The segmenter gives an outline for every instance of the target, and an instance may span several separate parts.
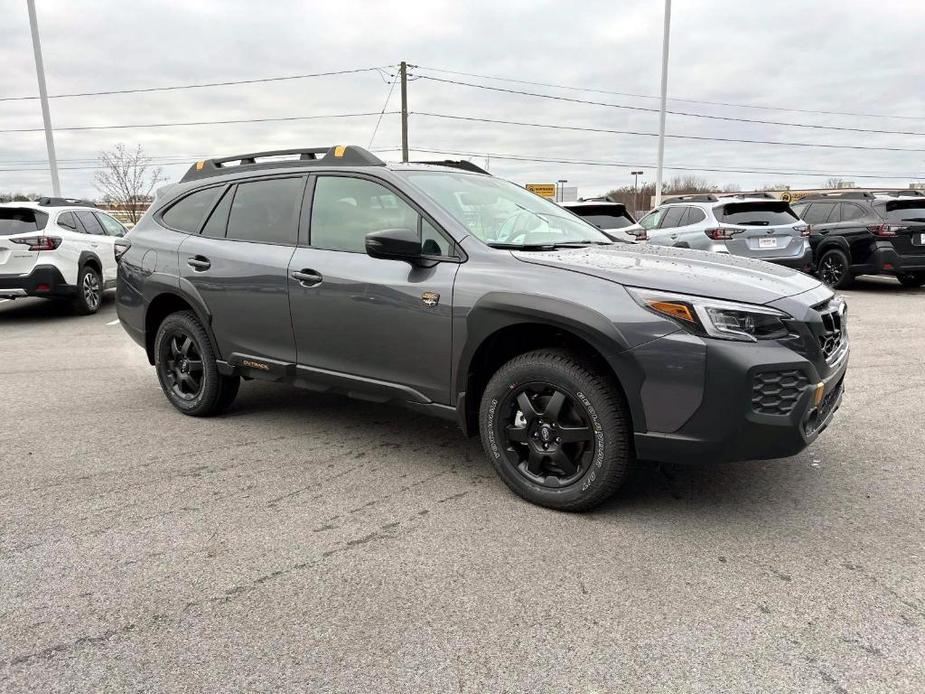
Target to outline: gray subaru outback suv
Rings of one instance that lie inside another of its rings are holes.
[[[589,509],[614,494],[636,459],[677,462],[778,458],[798,453],[824,430],[840,403],[848,355],[845,304],[832,291],[808,275],[764,262],[678,248],[657,248],[612,241],[592,225],[512,183],[461,167],[386,163],[357,146],[248,154],[196,163],[179,183],[163,189],[145,216],[115,250],[119,263],[117,305],[122,326],[146,351],[168,400],[182,413],[200,416],[219,413],[233,402],[241,379],[267,380],[405,406],[457,421],[465,433],[480,434],[490,462],[511,490],[532,502],[559,509]]]

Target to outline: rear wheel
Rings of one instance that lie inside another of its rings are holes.
[[[838,249],[830,249],[823,254],[819,262],[818,269],[818,275],[823,282],[834,289],[842,289],[850,285],[853,279],[850,270],[850,262],[846,254],[842,251]]]
[[[573,353],[563,350],[539,350],[515,357],[500,368],[487,385],[480,407],[480,431],[486,452],[501,478],[515,493],[536,504],[563,510],[578,511],[593,508],[608,499],[624,481],[632,464],[631,429],[622,395],[615,383]]]
[[[93,266],[85,265],[78,271],[77,294],[72,303],[75,311],[80,314],[87,315],[96,313],[100,309],[102,292],[102,279],[100,274]]]
[[[917,288],[925,284],[925,273],[911,273],[907,274],[898,275],[897,278],[901,285],[908,288]]]
[[[238,376],[224,376],[219,373],[210,339],[194,313],[189,310],[168,315],[159,327],[155,339],[155,367],[161,387],[171,404],[185,414],[193,416],[207,416],[217,414],[227,409],[236,397],[240,381]]]

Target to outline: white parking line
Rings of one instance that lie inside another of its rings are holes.
[[[111,326],[116,325],[120,322],[119,319],[117,319],[106,323],[107,326]]]

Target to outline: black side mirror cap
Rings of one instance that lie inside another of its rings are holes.
[[[408,228],[394,228],[368,233],[365,238],[366,253],[373,258],[399,260],[403,260],[411,262],[419,262],[422,258],[422,246],[420,237],[416,231]]]

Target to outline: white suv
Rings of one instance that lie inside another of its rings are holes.
[[[812,252],[809,241],[809,228],[791,209],[789,203],[765,193],[738,193],[734,194],[695,194],[673,197],[641,219],[639,223],[649,244],[689,248],[749,257],[783,265],[806,272],[812,270]]]
[[[76,311],[83,314],[95,313],[100,306],[102,292],[115,286],[117,268],[114,253],[114,239],[125,235],[126,229],[113,217],[95,208],[92,203],[73,199],[41,198],[36,202],[0,203],[0,299],[30,296],[71,300]]]

